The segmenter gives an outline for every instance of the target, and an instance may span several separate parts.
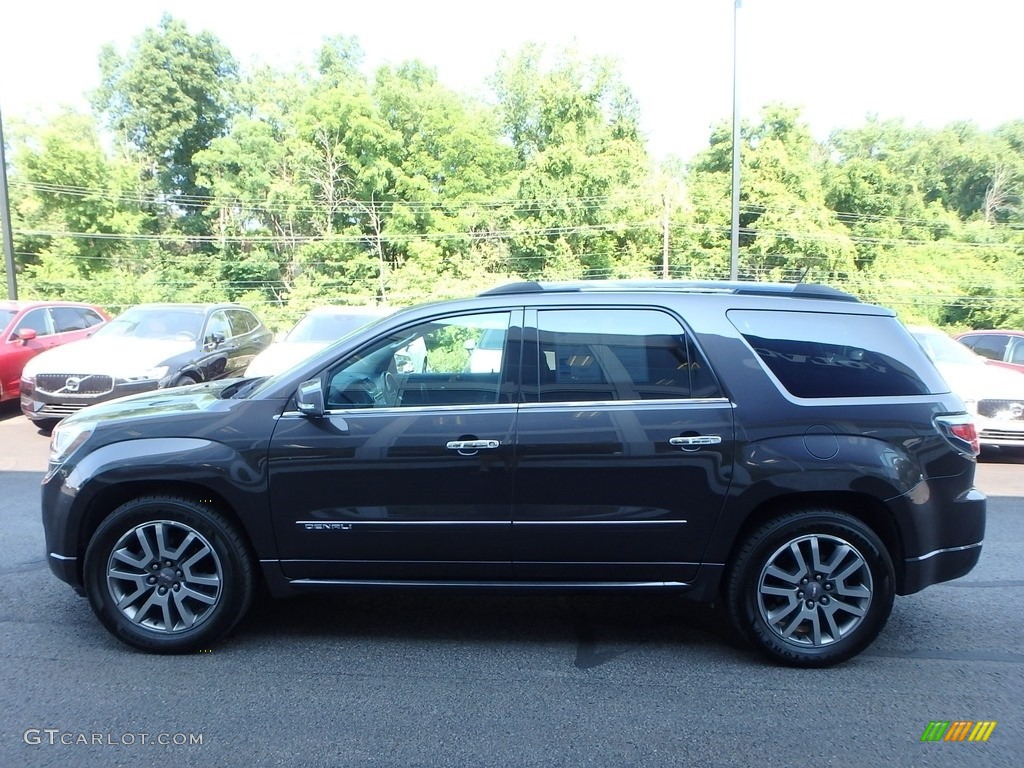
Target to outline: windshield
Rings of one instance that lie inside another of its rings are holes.
[[[350,313],[312,313],[302,318],[286,337],[287,342],[294,343],[332,343],[353,331],[378,319],[377,315]]]
[[[4,310],[0,310],[0,329],[5,328],[15,316],[17,314],[16,310],[2,309]]]
[[[983,360],[963,344],[940,332],[915,330],[911,331],[934,363],[947,363],[967,365],[985,364]]]
[[[202,331],[204,310],[196,308],[160,307],[144,308],[136,307],[128,310],[105,325],[94,334],[94,338],[127,337],[145,339],[170,339],[186,341],[193,341],[199,338]]]

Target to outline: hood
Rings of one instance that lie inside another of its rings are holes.
[[[250,363],[245,372],[245,377],[258,377],[275,375],[299,363],[327,346],[328,342],[280,342],[271,345],[256,356]]]
[[[26,366],[23,375],[31,376],[43,373],[88,374],[103,374],[118,377],[134,377],[176,356],[196,350],[195,342],[170,340],[136,339],[128,337],[113,338],[94,338],[82,340],[50,349],[33,358]]]
[[[221,402],[220,392],[236,383],[238,379],[224,379],[191,386],[164,389],[128,396],[83,408],[64,419],[62,423],[89,422],[103,421],[113,418],[120,420],[127,418],[175,414],[207,410],[215,403]]]
[[[1024,400],[1024,377],[1018,372],[978,362],[980,364],[936,363],[937,368],[953,392],[965,401],[974,401],[990,399]]]

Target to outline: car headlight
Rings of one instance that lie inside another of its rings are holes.
[[[58,464],[62,462],[90,436],[95,427],[95,422],[89,421],[73,422],[62,422],[55,426],[51,434],[49,460],[51,464]]]
[[[144,371],[135,375],[125,377],[125,381],[150,381],[154,380],[159,381],[163,379],[167,374],[169,366],[157,366]]]

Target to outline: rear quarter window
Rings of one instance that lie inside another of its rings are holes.
[[[948,388],[924,352],[909,333],[895,318],[888,316],[768,310],[732,310],[727,315],[766,367],[790,394],[799,398],[839,398],[909,396],[947,392]]]

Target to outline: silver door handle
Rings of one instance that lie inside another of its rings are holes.
[[[689,447],[711,445],[716,445],[722,442],[721,436],[715,435],[699,435],[697,436],[676,437],[668,439],[669,444],[674,446]]]
[[[500,441],[491,439],[483,439],[481,440],[462,440],[450,441],[446,443],[446,448],[450,450],[465,451],[473,451],[485,449],[497,449],[500,445]]]

